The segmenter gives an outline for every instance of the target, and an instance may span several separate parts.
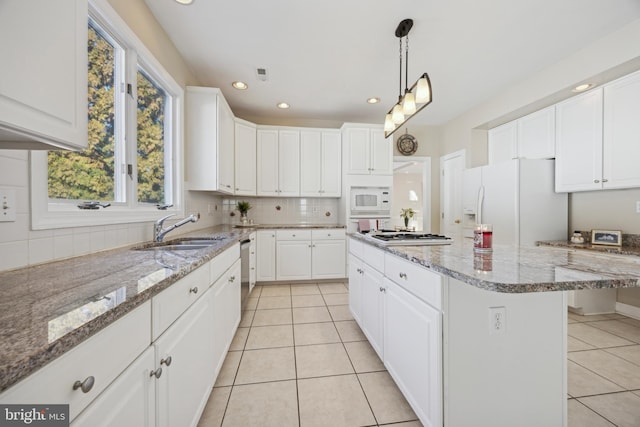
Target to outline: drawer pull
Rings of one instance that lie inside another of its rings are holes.
[[[407,278],[407,274],[402,272],[400,272],[399,275],[399,277],[406,280]]]
[[[380,292],[386,292],[386,288],[382,287],[379,288]]]
[[[79,380],[75,381],[75,382],[73,386],[73,390],[81,389],[83,393],[88,393],[93,387],[95,382],[95,378],[92,376],[88,376],[84,381],[80,382]]]
[[[172,357],[170,356],[165,359],[161,359],[160,364],[165,364],[167,367],[171,365],[172,361]]]
[[[236,278],[234,274],[233,276],[230,276],[229,281],[230,282],[234,282]]]
[[[197,294],[198,292],[198,287],[196,286],[194,287],[189,289],[189,292],[192,293]]]
[[[158,369],[150,371],[150,377],[151,377],[155,376],[158,380],[161,377],[162,373],[162,367],[159,367]]]

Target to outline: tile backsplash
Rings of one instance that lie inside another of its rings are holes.
[[[236,196],[232,197],[225,197],[222,202],[224,224],[240,224],[240,217],[235,205],[239,201],[248,201],[252,207],[248,213],[248,219],[257,224],[330,224],[338,224],[338,199],[326,198],[262,198]]]

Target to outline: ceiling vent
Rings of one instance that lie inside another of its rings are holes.
[[[264,68],[257,68],[256,72],[258,80],[265,81],[267,80],[267,70]]]

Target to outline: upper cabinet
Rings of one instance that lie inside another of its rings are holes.
[[[0,67],[0,148],[29,149],[84,149],[87,145],[87,69],[88,9],[86,0],[66,0],[60,1],[33,0],[29,1],[3,1],[0,16],[0,57],[3,63]]]
[[[269,127],[257,129],[257,196],[275,196],[298,197],[300,193],[300,131],[291,129],[281,129]]]
[[[256,137],[257,133],[255,125],[240,119],[236,119],[235,126],[235,195],[256,196],[256,173],[257,169],[256,156]]]
[[[488,130],[488,148],[489,164],[494,164],[516,158],[539,159],[555,158],[555,107],[551,106],[495,128]]]
[[[393,147],[393,141],[385,139],[382,127],[377,126],[363,127],[346,127],[343,132],[344,148],[346,158],[345,160],[346,174],[371,175],[393,175],[392,165]]]
[[[234,129],[235,125],[233,115],[220,90],[215,88],[197,87],[187,87],[185,120],[187,153],[187,178],[190,190],[215,191],[230,194],[234,193]]]
[[[640,81],[640,73],[634,73],[606,85],[570,99],[557,105],[557,142],[556,175],[556,192],[566,192],[640,187],[640,170],[637,161],[640,156]]]
[[[339,131],[333,130],[305,129],[300,131],[300,195],[304,197],[340,197],[341,193],[341,137]]]

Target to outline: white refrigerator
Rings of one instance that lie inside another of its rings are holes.
[[[469,228],[473,228],[474,223],[493,224],[493,244],[511,244],[530,247],[540,240],[566,240],[568,236],[568,193],[554,193],[554,160],[514,159],[506,162],[464,170],[463,175],[463,205],[465,236],[469,236]]]

